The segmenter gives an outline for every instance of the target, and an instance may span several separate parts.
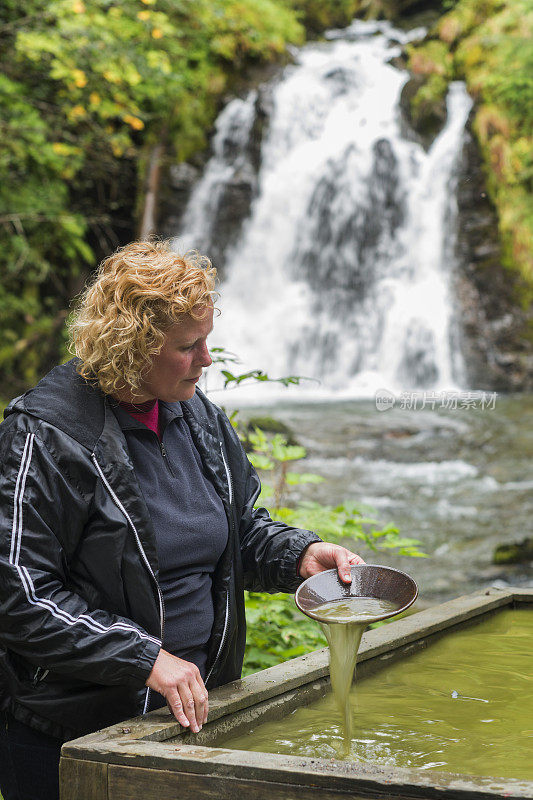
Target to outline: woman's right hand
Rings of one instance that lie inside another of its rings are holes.
[[[181,725],[190,728],[194,733],[198,733],[202,726],[207,721],[208,711],[208,694],[197,666],[192,663],[174,656],[166,651],[161,649],[146,683],[148,687],[161,694],[166,700],[170,710]]]

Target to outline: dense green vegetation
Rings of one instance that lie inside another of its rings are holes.
[[[419,540],[401,537],[397,528],[391,524],[381,527],[376,520],[365,516],[355,502],[349,501],[333,507],[314,502],[298,500],[291,495],[305,484],[314,484],[324,481],[319,475],[289,469],[291,463],[305,458],[306,450],[298,445],[288,445],[285,437],[278,433],[271,436],[256,428],[254,432],[242,431],[242,436],[254,450],[248,456],[262,476],[262,491],[257,504],[267,506],[272,517],[297,527],[313,530],[326,541],[340,544],[357,552],[362,546],[363,552],[393,549],[400,555],[422,558],[425,554],[419,550]],[[244,676],[327,645],[320,626],[297,610],[291,594],[246,593],[247,640],[243,672]]]
[[[533,300],[533,50],[531,44],[533,33],[533,9],[530,0],[453,0],[447,4],[451,9],[439,19],[425,43],[409,47],[409,67],[414,73],[424,77],[423,84],[412,100],[413,113],[415,118],[441,99],[450,80],[465,79],[470,95],[476,100],[473,129],[481,148],[486,171],[488,190],[498,214],[506,267],[519,272],[522,277],[521,301],[525,307]]]
[[[0,154],[0,221],[3,273],[0,300],[3,334],[0,349],[0,376],[4,396],[29,386],[58,358],[69,299],[79,291],[91,266],[114,247],[134,237],[147,161],[151,147],[158,142],[172,158],[182,159],[204,146],[222,94],[244,63],[278,58],[288,43],[300,44],[305,34],[293,11],[280,0],[79,0],[6,0],[0,12],[0,47],[2,54],[0,84],[1,149]]]

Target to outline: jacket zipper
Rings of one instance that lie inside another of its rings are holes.
[[[223,446],[222,442],[219,442],[221,454],[225,469],[228,483],[229,491],[229,499],[230,511],[231,509],[231,505],[233,501],[233,486],[231,473],[224,454]]]
[[[205,679],[205,683],[207,683],[210,677],[218,659],[222,651],[223,647],[225,643],[228,625],[229,619],[229,593],[227,590],[226,597],[225,622],[221,641],[214,661]]]
[[[206,684],[209,679],[217,662],[225,644],[229,620],[229,592],[227,589],[226,594],[226,600],[225,619],[223,632],[221,640],[216,656],[210,669],[206,677],[205,682]],[[233,517],[231,507],[233,500],[233,486],[231,473],[225,457],[222,442],[219,442],[223,462],[225,468],[229,491],[229,522],[231,527],[231,531],[233,531]]]
[[[32,683],[33,686],[35,686],[43,680],[45,679],[49,672],[49,669],[45,669],[39,665],[35,671]]]
[[[157,589],[159,601],[161,640],[163,643],[165,619],[164,606],[162,593],[157,580],[146,555],[135,526],[129,515],[118,497],[107,480],[99,464],[94,453],[91,457],[103,482],[117,506],[122,512],[131,526],[134,533],[135,539],[145,565]],[[147,688],[143,710],[142,714],[146,713],[149,704],[150,692],[150,688]]]
[[[159,447],[162,458],[166,468],[170,473],[170,474],[174,476],[174,472],[173,471],[169,460],[167,451],[162,441],[159,441]]]

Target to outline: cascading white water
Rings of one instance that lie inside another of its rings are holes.
[[[462,359],[456,347],[450,281],[453,265],[455,218],[455,167],[471,102],[462,84],[452,84],[449,90],[447,123],[428,151],[404,134],[399,105],[400,92],[409,75],[387,62],[400,51],[398,45],[417,35],[396,30],[387,23],[354,22],[347,30],[330,32],[330,42],[309,45],[299,51],[296,64],[287,68],[272,89],[272,110],[262,150],[257,195],[235,245],[227,253],[220,303],[221,312],[211,342],[239,354],[243,369],[262,368],[273,377],[295,373],[319,379],[322,385],[308,384],[313,395],[365,396],[384,386],[393,391],[427,388],[442,390],[465,386]],[[209,254],[213,212],[224,182],[236,174],[245,161],[257,96],[251,92],[247,99],[231,101],[219,117],[213,155],[191,198],[178,239],[179,248],[194,246]]]
[[[183,238],[187,240],[187,248],[193,248],[208,255],[214,234],[213,225],[225,186],[238,171],[246,167],[247,161],[247,147],[254,119],[254,103],[255,93],[250,93],[248,101],[236,99],[229,103],[220,114],[216,123],[216,133],[213,139],[213,154],[206,167],[202,179],[198,184],[185,212],[182,225],[185,236],[180,236],[180,244]]]

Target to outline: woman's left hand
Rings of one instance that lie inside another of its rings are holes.
[[[324,542],[316,542],[309,545],[306,549],[300,563],[299,570],[299,576],[305,579],[322,571],[333,568],[337,568],[341,580],[346,583],[351,582],[351,566],[355,564],[364,564],[365,562],[361,557],[341,546]]]

